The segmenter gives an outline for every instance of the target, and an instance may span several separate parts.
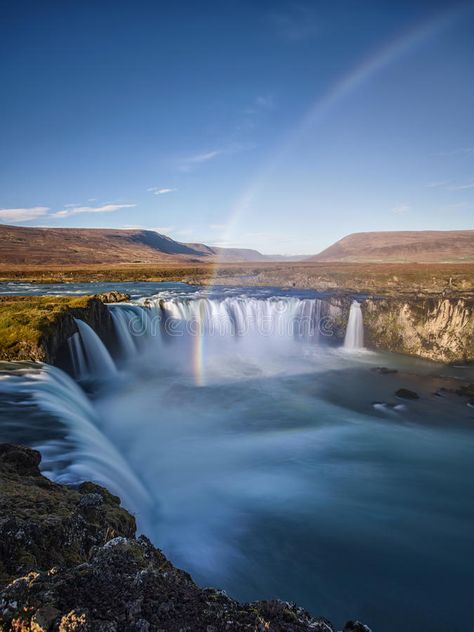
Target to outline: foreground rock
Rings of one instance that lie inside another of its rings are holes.
[[[199,588],[188,574],[175,568],[145,537],[135,538],[135,521],[120,505],[119,499],[97,485],[85,483],[76,490],[56,484],[43,477],[39,471],[40,454],[34,450],[3,444],[0,448],[0,566],[3,589],[0,593],[0,631],[125,632],[179,631],[183,632],[258,631],[291,632],[334,632],[334,627],[326,619],[314,619],[302,608],[280,601],[265,601],[242,605],[221,591]],[[368,628],[359,623],[348,622],[345,630],[357,632],[367,632]]]
[[[0,583],[4,585],[19,576],[34,570],[47,570],[54,566],[71,566],[86,560],[92,547],[102,545],[115,536],[133,537],[136,527],[134,518],[120,506],[120,500],[101,487],[92,483],[84,483],[76,490],[52,482],[41,475],[38,468],[41,458],[39,452],[23,447],[0,443]]]

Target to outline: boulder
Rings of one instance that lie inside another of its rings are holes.
[[[419,395],[414,391],[404,388],[400,388],[402,389],[397,390],[395,394],[396,397],[409,400],[415,400],[419,399]]]

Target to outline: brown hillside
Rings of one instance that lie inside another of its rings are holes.
[[[310,259],[310,261],[325,262],[377,262],[381,263],[396,262],[438,263],[447,262],[467,262],[474,261],[474,230],[461,230],[457,231],[405,231],[356,233],[348,235],[320,253]]]
[[[263,255],[258,251],[249,249],[213,247],[200,243],[184,243],[178,242],[165,235],[149,230],[92,229],[88,228],[47,228],[0,225],[0,264],[9,265],[66,265],[101,264],[204,263],[217,261],[234,262],[250,262],[280,260],[299,260],[305,257],[283,257],[279,255]]]
[[[12,264],[72,264],[95,263],[149,263],[165,261],[170,259],[201,260],[203,255],[194,249],[153,231],[139,230],[87,229],[63,228],[31,228],[2,225],[0,229],[0,262]]]

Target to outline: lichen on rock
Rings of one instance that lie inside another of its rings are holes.
[[[75,489],[56,484],[40,474],[39,467],[41,456],[36,450],[0,443],[0,584],[4,584],[14,578],[33,570],[46,570],[57,565],[70,565],[85,561],[92,547],[103,544],[117,535],[129,537],[135,534],[136,526],[134,518],[120,506],[119,499],[103,488],[92,483],[86,483]],[[91,504],[91,496],[95,498],[95,502]],[[98,504],[97,497],[103,501]]]
[[[135,538],[135,519],[120,506],[119,499],[94,483],[84,483],[76,489],[53,483],[39,473],[40,454],[36,450],[0,443],[1,520],[0,525],[0,564],[2,589],[0,593],[0,630],[20,632],[219,632],[223,631],[270,632],[334,632],[335,628],[326,618],[315,618],[295,604],[274,600],[242,604],[226,595],[224,591],[198,587],[188,573],[175,568],[146,537]],[[352,627],[346,629],[361,631],[368,628]]]

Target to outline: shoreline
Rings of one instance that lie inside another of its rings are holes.
[[[290,262],[284,263],[182,264],[171,263],[161,264],[131,264],[64,266],[0,265],[0,283],[23,282],[36,284],[82,282],[182,282],[199,285],[215,284],[248,287],[275,287],[376,295],[397,297],[406,296],[416,297],[425,296],[474,299],[474,263],[420,264],[390,263],[383,264],[349,263],[312,263]]]

